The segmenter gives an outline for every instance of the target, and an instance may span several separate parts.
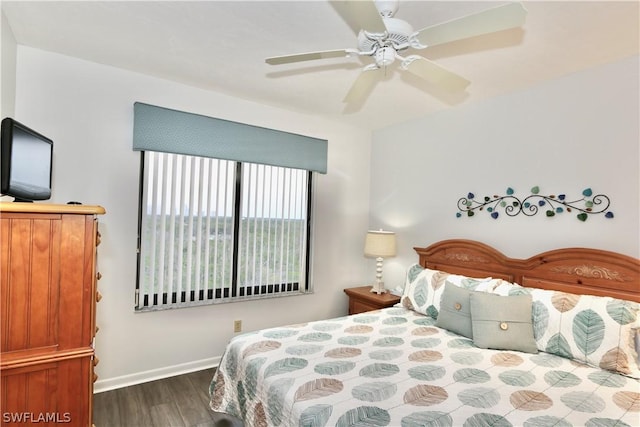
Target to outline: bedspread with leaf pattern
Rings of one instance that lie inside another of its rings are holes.
[[[434,326],[434,319],[400,307],[393,308],[329,320],[269,329],[234,337],[229,344],[211,383],[211,408],[243,419],[246,426],[588,426],[637,426],[640,422],[640,381],[543,352],[537,354],[479,349],[468,339]]]

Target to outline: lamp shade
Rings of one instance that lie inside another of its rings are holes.
[[[364,255],[368,257],[380,257],[384,258],[388,257],[392,257],[396,255],[396,238],[394,232],[380,230],[378,231],[368,231],[366,237],[365,242]]]

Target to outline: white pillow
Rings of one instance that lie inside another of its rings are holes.
[[[481,279],[472,278],[464,276],[447,273],[442,271],[425,268],[417,264],[413,264],[407,271],[404,289],[400,304],[404,307],[429,316],[436,319],[440,310],[441,298],[444,291],[445,283],[447,283],[470,290],[489,292],[502,282],[489,277]]]
[[[640,379],[640,366],[637,337],[640,326],[640,303],[608,297],[572,294],[556,291],[528,288],[522,288],[529,290],[533,301],[532,319],[537,346],[539,350],[569,358],[597,367]]]

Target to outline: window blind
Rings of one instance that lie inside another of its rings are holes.
[[[152,151],[190,155],[300,169],[323,173],[327,172],[327,141],[322,139],[215,118],[136,102],[134,108],[133,150],[138,151]]]
[[[235,163],[229,161],[163,153],[147,152],[145,189],[141,219],[140,280],[137,298],[137,308],[188,305],[217,298],[227,297],[231,294],[232,274],[231,264],[233,248],[232,242],[234,210]]]
[[[239,252],[238,263],[238,284],[240,288],[245,288],[247,293],[254,294],[274,293],[291,291],[300,283],[304,283],[307,225],[307,173],[301,170],[280,168],[253,164],[243,164],[243,186],[241,218],[238,243]]]
[[[138,280],[136,295],[136,310],[154,310],[231,301],[239,299],[299,294],[309,291],[308,270],[311,181],[311,172],[297,169],[148,151],[144,153],[144,168],[140,209],[140,243]]]

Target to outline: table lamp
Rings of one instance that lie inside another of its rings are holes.
[[[386,258],[396,256],[396,238],[394,232],[380,230],[376,231],[369,230],[367,233],[365,241],[364,255],[367,257],[376,257],[376,281],[372,286],[371,292],[381,294],[385,292],[385,287],[382,278],[382,273],[383,259]]]

